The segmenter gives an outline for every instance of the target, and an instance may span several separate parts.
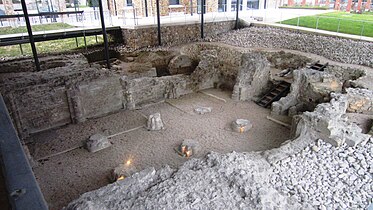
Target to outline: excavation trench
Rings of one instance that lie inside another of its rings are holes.
[[[279,147],[285,141],[294,137],[290,131],[293,117],[301,114],[305,111],[313,111],[317,104],[330,101],[330,92],[342,92],[346,80],[360,77],[363,73],[358,70],[344,69],[337,66],[329,66],[323,71],[313,71],[306,66],[317,61],[307,57],[288,52],[271,52],[238,50],[230,47],[210,44],[203,45],[192,44],[168,51],[138,51],[124,54],[114,51],[110,52],[111,69],[106,69],[101,52],[94,52],[81,56],[61,58],[58,62],[48,64],[49,77],[45,76],[39,80],[23,75],[15,84],[6,82],[17,77],[14,71],[4,70],[0,74],[3,82],[2,89],[19,133],[27,144],[31,157],[35,160],[34,171],[47,201],[52,209],[59,209],[83,193],[108,185],[111,171],[120,164],[130,161],[134,173],[149,167],[160,168],[164,165],[178,167],[189,159],[179,155],[175,150],[184,140],[191,139],[199,144],[192,157],[200,158],[212,151],[223,153],[232,152],[263,151]],[[112,146],[96,153],[90,153],[83,148],[84,142],[91,136],[98,133],[108,137]],[[165,128],[159,131],[150,131],[146,128],[148,115],[160,112]],[[289,84],[286,90],[266,106],[261,105],[260,101],[281,83]],[[253,127],[247,132],[235,132],[232,128],[232,123],[238,119],[248,119]],[[195,111],[199,108],[209,108],[210,112],[201,115]],[[28,111],[37,106],[44,111]],[[276,120],[267,120],[268,116]]]

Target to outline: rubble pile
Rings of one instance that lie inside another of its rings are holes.
[[[174,171],[168,167],[163,168],[157,171],[152,168],[147,169],[136,174],[126,179],[107,186],[98,190],[83,194],[80,198],[69,204],[65,209],[97,209],[98,207],[103,210],[108,209],[246,209],[313,209],[310,205],[305,202],[301,204],[294,199],[281,194],[269,184],[269,173],[272,173],[270,165],[260,154],[256,153],[245,154],[232,152],[234,153],[224,154],[211,153],[203,159],[192,159],[187,162],[176,171]]]
[[[373,169],[372,165],[373,159],[373,145],[372,141],[364,142],[356,147],[349,147],[345,144],[340,147],[335,147],[319,139],[316,143],[310,145],[298,154],[291,156],[280,161],[274,165],[274,173],[270,179],[273,186],[281,192],[294,198],[299,202],[307,202],[319,209],[366,209],[372,201],[373,193],[373,184],[372,177]]]
[[[364,65],[373,67],[373,60],[368,58],[373,57],[373,43],[357,41],[348,39],[333,37],[322,36],[313,34],[300,33],[284,29],[268,27],[251,27],[229,32],[221,36],[212,37],[209,41],[219,42],[242,47],[255,47],[277,49],[286,49],[295,50],[320,55],[332,60],[344,63]]]

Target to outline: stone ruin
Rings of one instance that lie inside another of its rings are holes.
[[[253,126],[251,122],[249,120],[243,119],[238,119],[234,121],[233,121],[231,126],[233,131],[237,132],[242,133],[249,131],[252,127]]]
[[[85,194],[68,205],[66,209],[106,209],[110,206],[120,209],[131,208],[164,208],[179,209],[181,205],[186,208],[218,207],[235,208],[248,207],[255,208],[311,209],[324,207],[308,194],[287,187],[281,182],[289,182],[278,171],[278,165],[298,165],[296,157],[299,153],[306,154],[304,160],[311,161],[308,156],[321,159],[321,155],[329,146],[325,142],[340,148],[351,148],[361,154],[364,161],[371,161],[371,155],[366,155],[366,147],[371,148],[371,135],[363,133],[361,128],[347,117],[352,113],[360,115],[372,115],[373,87],[368,81],[372,78],[373,70],[359,66],[347,66],[333,61],[323,72],[308,69],[307,64],[326,59],[298,52],[240,48],[214,43],[197,43],[166,51],[148,51],[122,55],[118,54],[112,56],[113,70],[106,69],[90,54],[85,58],[80,55],[67,55],[60,58],[45,58],[41,61],[49,65],[38,72],[21,67],[15,70],[11,67],[2,69],[0,90],[9,108],[19,134],[25,139],[31,134],[68,124],[81,122],[125,109],[133,110],[147,104],[167,99],[173,99],[193,92],[210,88],[219,88],[231,91],[233,99],[242,101],[257,100],[280,80],[288,80],[291,84],[290,93],[271,105],[271,117],[292,122],[292,130],[293,138],[278,148],[263,152],[219,154],[211,153],[203,159],[191,159],[178,169],[164,168],[157,170],[151,168],[135,173],[124,170],[125,163],[113,171],[113,182],[123,175],[128,177],[124,180]],[[162,130],[164,126],[159,113],[149,116],[147,129],[152,130]],[[251,128],[251,123],[241,119],[233,123],[233,130],[245,132]],[[89,141],[93,141],[92,152],[105,147],[95,146],[97,140],[106,138],[97,136]],[[285,78],[278,78],[278,73],[291,68],[291,73]],[[366,180],[364,172],[361,179],[362,185],[371,184],[371,180]],[[344,206],[339,202],[326,206],[331,208]],[[211,111],[202,107],[196,112],[201,114]],[[367,199],[363,199],[355,205],[367,205]],[[7,65],[12,66],[21,61],[8,61]],[[336,155],[344,152],[338,149],[333,149]],[[304,198],[297,197],[295,193],[304,194]],[[37,106],[44,112],[35,112]],[[361,160],[358,167],[365,168]],[[322,139],[315,144],[315,139]],[[323,174],[327,178],[334,178]]]
[[[148,119],[147,125],[147,129],[150,131],[157,131],[162,130],[164,129],[164,125],[162,120],[161,117],[160,113],[156,113],[151,115],[150,115]]]
[[[90,137],[85,143],[86,147],[88,151],[93,153],[109,147],[111,146],[111,144],[108,139],[108,137],[102,134],[97,134],[90,136]]]

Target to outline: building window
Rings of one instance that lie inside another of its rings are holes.
[[[126,0],[126,6],[133,6],[132,0]]]
[[[179,5],[179,3],[180,5],[179,0],[169,0],[169,5]]]
[[[218,11],[221,12],[226,12],[227,0],[218,0]]]

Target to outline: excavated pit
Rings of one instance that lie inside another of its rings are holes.
[[[102,187],[110,183],[109,177],[112,170],[120,164],[130,160],[136,172],[151,167],[159,169],[165,164],[175,168],[180,167],[188,159],[177,154],[174,150],[184,139],[192,139],[198,142],[199,147],[198,152],[192,156],[201,159],[212,151],[217,153],[264,151],[279,147],[286,141],[296,136],[297,117],[303,113],[313,111],[317,105],[331,100],[330,93],[345,93],[345,88],[353,86],[353,81],[366,75],[363,70],[332,64],[323,72],[315,72],[307,69],[306,65],[316,61],[314,57],[282,51],[271,51],[236,48],[225,45],[204,43],[187,45],[167,51],[139,51],[122,54],[116,51],[110,51],[112,69],[106,69],[102,51],[97,51],[84,55],[67,55],[59,60],[54,58],[45,58],[43,70],[49,73],[45,74],[24,75],[15,65],[23,62],[27,65],[31,65],[29,61],[10,62],[0,73],[1,91],[7,103],[19,133],[26,143],[34,164],[33,169],[45,197],[51,209],[60,209],[83,193]],[[285,80],[292,84],[289,94],[277,101],[268,109],[259,106],[255,103],[277,83]],[[112,146],[96,153],[90,153],[84,149],[83,142],[96,133],[108,136]],[[366,134],[372,122],[371,113],[367,107],[365,112],[352,108],[348,111],[352,117],[350,121],[359,125]],[[145,127],[148,116],[157,112],[161,113],[166,129],[159,131],[148,131]],[[254,127],[245,133],[234,133],[230,127],[233,120],[248,119]],[[275,75],[285,69],[289,69],[294,73],[291,78],[280,78]],[[195,109],[200,107],[209,107],[212,111],[203,115],[196,114]]]

